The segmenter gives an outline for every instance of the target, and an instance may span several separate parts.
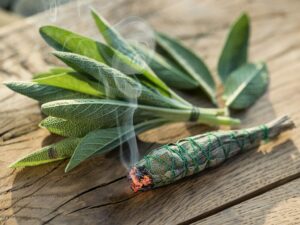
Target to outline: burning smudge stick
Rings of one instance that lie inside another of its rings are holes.
[[[284,131],[294,128],[294,124],[288,116],[284,116],[267,124],[248,129],[232,131],[224,131],[212,132],[191,137],[181,140],[174,144],[165,145],[158,149],[154,150],[133,166],[130,171],[129,176],[133,191],[144,191],[166,185],[170,184],[180,179],[197,173],[205,169],[217,166],[229,158],[241,152],[249,150],[259,146],[261,141],[275,138]]]

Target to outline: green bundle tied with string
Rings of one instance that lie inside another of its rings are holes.
[[[294,124],[288,116],[284,116],[267,124],[247,129],[231,131],[223,131],[211,132],[183,139],[174,144],[165,145],[158,149],[152,151],[132,167],[129,174],[133,191],[144,191],[173,183],[174,182],[183,178],[200,172],[207,168],[215,167],[219,165],[227,159],[239,153],[258,147],[263,140],[273,139],[283,132],[293,128]]]

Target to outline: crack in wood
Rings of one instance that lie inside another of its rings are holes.
[[[122,176],[122,177],[117,178],[113,180],[96,186],[88,189],[84,191],[83,191],[76,195],[71,198],[58,206],[54,209],[47,215],[49,215],[57,211],[61,208],[69,203],[74,200],[80,197],[81,196],[98,189],[110,185],[119,181],[126,178],[126,176]]]
[[[64,162],[65,161],[61,161],[61,162],[48,172],[44,175],[40,177],[32,182],[27,183],[21,186],[22,187],[11,188],[8,190],[1,192],[0,191],[0,195],[6,194],[10,192],[13,192],[18,191],[22,189],[27,188],[35,184],[46,177],[52,173],[61,166]],[[7,208],[7,209],[13,206],[12,204],[11,206]],[[2,210],[4,209],[0,209],[0,211]],[[15,169],[14,171],[16,171]],[[47,184],[47,181],[46,182]]]
[[[243,196],[214,209],[201,214],[195,217],[178,224],[176,225],[188,225],[190,224],[209,217],[222,211],[232,207],[241,203],[248,200],[261,195],[269,191],[279,187],[283,185],[293,181],[297,179],[300,179],[300,173],[298,173],[282,179],[256,190]]]

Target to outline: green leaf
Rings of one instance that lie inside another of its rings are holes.
[[[170,61],[164,58],[160,55],[154,51],[152,51],[144,47],[140,46],[135,46],[136,51],[142,56],[149,65],[152,70],[168,85],[175,88],[184,90],[188,90],[197,88],[199,86],[195,80],[180,70],[176,68],[176,66]]]
[[[93,82],[86,78],[82,75],[78,73],[74,72],[69,72],[65,73],[62,73],[34,79],[33,81],[42,84],[57,87],[86,94],[93,96],[99,97],[103,97],[105,96],[104,91],[102,86],[98,83]]]
[[[169,37],[167,35],[160,33],[156,33],[156,40],[159,45],[164,51],[168,53],[168,56],[178,64],[198,85],[210,98],[214,102],[216,102],[215,97],[216,93],[215,92],[216,87],[213,79],[211,74],[209,70],[203,61],[197,55],[182,44],[179,41]]]
[[[119,71],[104,64],[83,56],[71,53],[59,52],[55,52],[54,55],[56,56],[68,65],[79,72],[88,74],[100,82],[104,86],[105,90],[105,95],[110,98],[118,98],[138,100],[142,103],[150,105],[162,106],[166,107],[179,108],[183,105],[174,100],[153,92],[146,87],[142,85],[137,81],[128,76],[124,75]]]
[[[90,98],[90,96],[89,95],[85,95],[77,92],[65,90],[65,89],[54,87],[51,86],[38,84],[34,82],[12,81],[13,82],[8,82],[4,83],[7,87],[14,91],[43,103],[46,103],[52,101],[66,99],[88,98]]]
[[[102,128],[110,128],[118,125],[118,120],[115,118],[109,120],[67,120],[60,118],[52,117],[50,116],[43,120],[40,124],[41,127],[45,128],[52,133],[63,136],[68,137],[82,137],[84,136],[91,131]]]
[[[92,10],[92,15],[99,30],[108,45],[124,55],[129,57],[131,60],[129,61],[134,61],[134,63],[145,69],[149,69],[147,65],[135,50],[127,42],[104,18],[99,15],[98,15],[96,11]],[[155,77],[155,74],[152,75]]]
[[[105,99],[98,100],[94,99],[79,99],[75,100],[63,100],[51,102],[42,105],[42,111],[46,114],[55,117],[71,120],[105,120],[121,119],[129,114],[133,113],[137,106],[134,104],[127,103],[122,101],[111,100]]]
[[[46,114],[50,116],[57,117],[69,120],[91,120],[95,121],[100,120],[109,120],[118,119],[120,122],[124,119],[128,119],[128,115],[133,115],[134,112],[134,118],[142,118],[146,119],[155,117],[159,118],[163,118],[172,121],[187,121],[190,119],[190,115],[192,111],[192,108],[179,110],[180,109],[170,109],[157,107],[147,106],[139,104],[127,103],[123,101],[112,100],[104,99],[78,99],[74,100],[63,100],[51,102],[42,105],[42,111]],[[212,113],[217,113],[218,110],[212,109],[201,109],[200,115],[204,116],[205,113],[209,111],[209,115],[215,115]]]
[[[61,160],[71,157],[77,145],[79,144],[80,140],[79,138],[67,138],[57,143],[44,147],[38,151],[34,152],[15,162],[10,165],[11,168],[22,167],[31,166],[35,166]]]
[[[66,168],[65,173],[71,170],[77,166],[83,161],[87,159],[96,154],[98,155],[103,154],[107,152],[112,150],[136,135],[144,131],[152,128],[161,125],[167,121],[164,120],[152,120],[154,121],[149,121],[138,125],[134,127],[132,126],[124,126],[115,128],[103,129],[96,130],[87,134],[82,140],[77,147]]]
[[[91,122],[89,121],[73,120],[75,121],[69,120],[64,120],[66,119],[52,117],[50,116],[45,119],[40,123],[40,127],[45,128],[52,133],[63,136],[68,137],[82,137],[86,135],[89,132],[98,128],[102,128],[101,119],[100,124],[99,124],[94,121]]]
[[[228,35],[219,60],[218,65],[218,71],[221,81],[225,83],[229,75],[235,70],[247,62],[248,58],[248,48],[250,32],[250,23],[249,18],[246,14],[242,14],[232,26]]]
[[[64,67],[53,67],[55,68],[51,68],[48,72],[37,73],[33,75],[33,79],[37,79],[46,77],[59,74],[64,73],[73,72],[75,71],[70,68]]]
[[[50,102],[42,105],[42,111],[47,115],[68,120],[89,120],[93,121],[104,120],[112,120],[114,119],[120,121],[128,120],[128,115],[129,115],[139,121],[153,119],[154,117],[158,119],[164,119],[170,121],[189,121],[192,113],[194,112],[194,108],[184,109],[172,109],[149,106],[139,104],[129,103],[122,101],[103,99],[77,99],[75,100],[63,100]],[[222,118],[217,116],[222,112],[223,114],[223,109],[218,109],[198,108],[199,112],[199,116],[198,121],[207,124],[235,124],[238,122],[233,119],[225,117]]]
[[[225,84],[224,91],[224,99],[226,99],[226,105],[233,109],[244,109],[248,107],[254,103],[259,97],[261,97],[266,90],[268,85],[268,73],[266,65],[262,63],[256,64],[247,64],[234,71],[228,78]]]
[[[106,57],[110,58],[113,53],[111,49],[107,46],[101,42],[97,42],[91,39],[72,32],[58,27],[52,26],[45,26],[40,29],[41,35],[48,44],[57,50],[60,51],[70,52],[80,54],[104,63],[108,60]]]
[[[137,71],[134,73],[140,73],[151,83],[155,85],[157,89],[161,90],[165,95],[172,95],[177,98],[178,96],[170,90],[168,86],[162,81],[156,75],[143,60],[140,56],[122,37],[104,18],[99,15],[94,11],[92,11],[92,15],[94,19],[99,30],[103,36],[107,43],[115,49],[116,57],[126,64],[130,66],[134,71],[130,71],[132,72]],[[185,102],[179,98],[183,103],[188,104]]]

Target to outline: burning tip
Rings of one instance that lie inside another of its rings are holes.
[[[135,167],[134,167],[130,170],[129,174],[129,178],[131,181],[131,188],[134,192],[143,191],[150,189],[152,185],[152,181],[151,177],[147,172],[147,171],[143,169],[139,169]]]

